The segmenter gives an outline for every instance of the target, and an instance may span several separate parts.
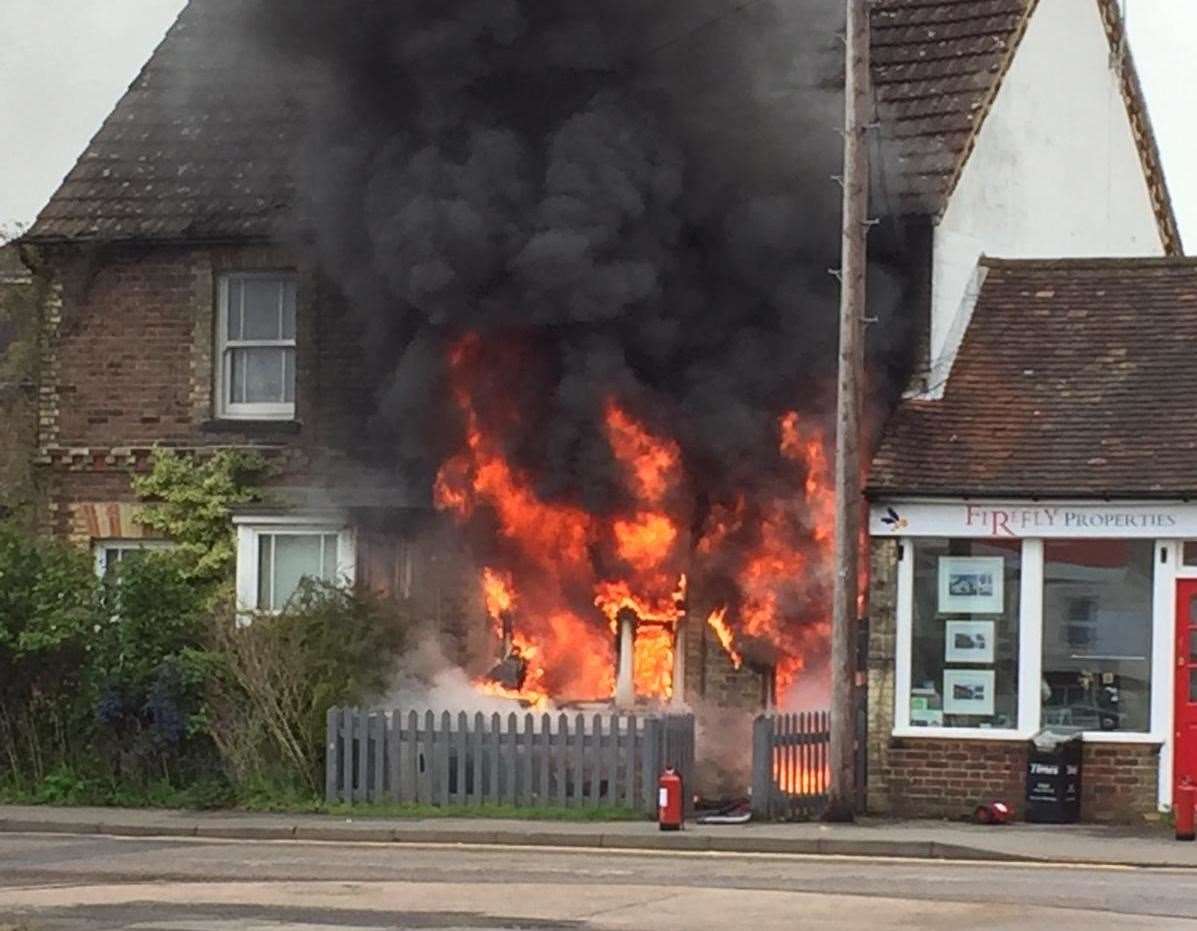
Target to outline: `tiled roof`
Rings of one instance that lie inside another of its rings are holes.
[[[1193,415],[1193,399],[1197,397],[1197,368],[1192,363],[1192,347],[1197,344],[1197,260],[1170,258],[1038,261],[985,260],[986,275],[973,316],[941,399],[904,400],[889,423],[871,468],[870,495],[1185,496],[1197,494],[1197,420]]]
[[[269,236],[295,193],[291,165],[301,113],[283,98],[286,83],[260,65],[261,49],[246,43],[245,0],[191,0],[151,59],[99,131],[26,237],[31,240],[82,239],[213,239]],[[936,215],[944,209],[1038,0],[877,0],[872,8],[874,81],[885,157],[884,195],[899,213]],[[1179,251],[1179,239],[1137,77],[1128,56],[1123,88],[1168,250]],[[1094,0],[1101,8],[1111,43],[1120,42],[1122,25],[1114,0]]]
[[[943,208],[1015,51],[1036,0],[880,0],[872,6],[872,62],[875,94],[885,155],[887,192],[901,213],[935,214]]]
[[[31,274],[22,261],[16,244],[0,244],[0,285],[9,284],[26,284],[31,282]]]
[[[941,215],[949,200],[1040,0],[877,0],[872,8],[872,64],[882,152],[881,195],[896,213],[911,215]],[[1177,254],[1181,251],[1178,229],[1166,187],[1160,159],[1133,59],[1124,43],[1124,26],[1116,0],[1095,0],[1112,49],[1122,56],[1121,87],[1167,253]]]
[[[259,61],[261,52],[247,48],[240,25],[244,5],[235,0],[193,0],[185,9],[26,236],[28,240],[85,239],[191,239],[257,238],[271,235],[279,210],[294,196],[288,157],[295,144],[296,112],[279,99],[277,81],[265,77]]]

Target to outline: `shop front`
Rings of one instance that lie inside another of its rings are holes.
[[[869,808],[887,813],[947,816],[965,815],[980,803],[1001,798],[1021,811],[1028,740],[1042,728],[1083,734],[1082,819],[1131,821],[1169,809],[1176,779],[1197,776],[1197,544],[1197,504],[1161,502],[881,499],[873,501],[870,523],[872,537]]]

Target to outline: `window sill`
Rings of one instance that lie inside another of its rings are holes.
[[[1018,741],[1029,741],[1035,733],[1021,730],[975,728],[911,727],[893,727],[891,734],[892,738],[909,739],[960,739]],[[1093,743],[1152,744],[1161,745],[1165,742],[1160,736],[1148,733],[1123,732],[1084,731],[1081,736],[1084,743]]]
[[[1029,740],[1032,734],[1021,730],[987,728],[907,727],[893,727],[892,738],[963,739],[1013,741]]]
[[[205,421],[201,426],[202,431],[210,433],[239,433],[259,435],[291,435],[298,434],[301,430],[301,424],[298,420],[290,419],[216,419]]]

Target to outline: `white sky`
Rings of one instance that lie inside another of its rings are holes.
[[[31,223],[183,6],[185,0],[0,0],[0,227]],[[1197,127],[1193,101],[1197,91],[1197,0],[1126,0],[1133,48],[1145,87],[1183,235],[1197,253]]]

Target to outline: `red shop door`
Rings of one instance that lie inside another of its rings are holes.
[[[1178,580],[1175,650],[1175,690],[1174,723],[1174,790],[1184,777],[1197,786],[1197,579]]]

